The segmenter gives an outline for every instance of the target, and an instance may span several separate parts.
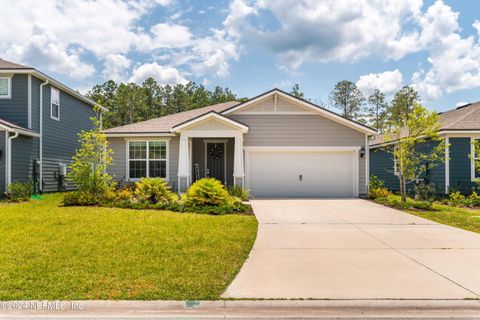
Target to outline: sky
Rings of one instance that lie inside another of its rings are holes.
[[[318,103],[328,103],[328,94],[339,80],[354,81],[367,97],[377,87],[390,98],[402,85],[413,85],[419,92],[423,103],[432,110],[444,111],[466,103],[480,101],[480,0],[404,0],[398,1],[376,0],[200,0],[95,0],[81,1],[53,0],[1,0],[0,58],[29,65],[85,94],[93,85],[110,80],[139,83],[151,76],[164,85],[194,81],[210,88],[218,85],[229,88],[241,97],[253,97],[275,87],[288,91],[297,82],[307,98]]]

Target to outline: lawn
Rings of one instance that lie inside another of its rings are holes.
[[[408,212],[415,215],[434,221],[444,224],[463,229],[475,232],[480,233],[480,210],[474,210],[465,208],[461,208],[438,204],[434,204],[434,210],[430,211],[418,210],[405,210]]]
[[[159,211],[88,207],[60,207],[61,194],[49,194],[44,199],[22,204],[0,204],[0,300],[33,299],[63,300],[84,299],[173,299],[178,300],[217,299],[238,272],[253,246],[257,230],[257,221],[253,215],[233,215],[217,216]]]

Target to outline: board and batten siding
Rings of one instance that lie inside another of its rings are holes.
[[[75,154],[75,150],[80,146],[78,134],[83,130],[89,130],[93,128],[93,124],[90,118],[96,115],[91,106],[71,95],[60,90],[60,122],[50,118],[50,107],[51,85],[45,85],[43,90],[43,168],[44,192],[51,192],[58,191],[58,182],[53,173],[57,171],[60,163],[70,164],[72,156]],[[67,189],[73,189],[74,187],[71,183],[67,183]]]
[[[244,146],[342,146],[352,146],[365,147],[365,134],[350,128],[317,114],[293,115],[277,115],[273,114],[235,114],[229,115],[229,118],[249,126],[249,132],[244,135]],[[366,157],[359,159],[359,194],[366,194]]]
[[[113,152],[113,164],[109,167],[108,172],[113,176],[116,181],[127,181],[126,173],[127,167],[127,146],[126,141],[130,138],[118,137],[108,137],[109,147]],[[177,178],[178,168],[179,142],[179,137],[165,137],[168,141],[168,174],[169,184],[175,189],[178,183],[178,176]],[[134,140],[162,140],[162,137],[139,137]]]
[[[28,127],[28,75],[22,74],[14,74],[11,80],[12,84],[11,85],[12,88],[11,99],[0,99],[0,118],[26,128]],[[1,70],[0,73],[1,76]]]

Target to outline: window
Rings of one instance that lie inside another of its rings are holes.
[[[11,78],[9,77],[0,77],[0,99],[10,99],[11,97]]]
[[[400,174],[399,163],[397,159],[395,152],[393,155],[394,161],[394,175],[398,176]]]
[[[154,177],[167,178],[167,141],[161,140],[154,140],[150,141],[128,141],[128,179],[138,179],[144,177]]]
[[[51,119],[53,119],[59,121],[60,119],[60,93],[58,89],[52,87],[51,90]]]
[[[480,178],[480,139],[473,139],[472,137],[471,142],[471,161],[472,159],[471,168],[471,178],[472,180]]]

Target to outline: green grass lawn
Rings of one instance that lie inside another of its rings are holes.
[[[88,207],[60,207],[61,194],[49,194],[44,199],[22,204],[0,204],[0,300],[29,299],[176,299],[217,299],[236,275],[250,251],[256,237],[257,221],[253,215],[233,215],[217,216],[159,211]]]
[[[412,209],[406,211],[412,214],[434,221],[444,224],[463,229],[475,232],[480,233],[480,210],[474,210],[470,209],[453,207],[445,205],[434,204],[434,209],[436,210],[430,211],[416,210]]]

